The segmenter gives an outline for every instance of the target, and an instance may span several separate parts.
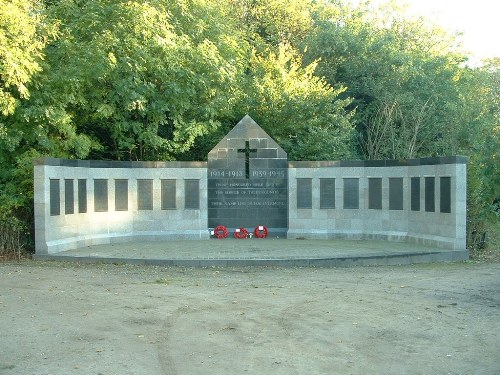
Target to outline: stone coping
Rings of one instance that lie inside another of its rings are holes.
[[[32,161],[34,165],[58,166],[67,167],[96,168],[207,168],[207,162],[201,161],[120,161],[98,160],[78,160],[54,158],[37,158]]]
[[[395,160],[391,159],[381,160],[352,160],[330,161],[289,161],[289,168],[307,168],[342,167],[382,167],[405,166],[443,165],[446,164],[467,164],[468,158],[464,156],[447,156],[445,157],[435,157],[411,159],[403,159]]]
[[[464,156],[448,156],[444,157],[436,157],[412,159],[405,159],[393,160],[389,159],[383,160],[354,160],[320,161],[289,161],[289,168],[313,168],[336,167],[382,167],[405,166],[441,165],[448,164],[467,164],[468,158]],[[207,161],[120,161],[98,160],[79,160],[55,158],[37,158],[32,160],[34,165],[60,166],[67,167],[96,168],[207,168]]]

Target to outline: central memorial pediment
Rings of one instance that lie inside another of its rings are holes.
[[[269,228],[269,236],[280,237],[285,237],[288,226],[288,163],[287,154],[248,114],[208,153],[208,225],[211,229],[222,224],[230,229],[243,228],[252,229],[256,226],[261,225]]]

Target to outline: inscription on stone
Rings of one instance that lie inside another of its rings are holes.
[[[85,179],[79,179],[78,182],[78,212],[81,213],[86,213],[87,211],[87,180]]]
[[[414,211],[420,211],[420,177],[411,177],[411,210]]]
[[[199,201],[199,180],[195,179],[186,179],[185,182],[185,208],[188,209],[198,209],[200,208]]]
[[[94,179],[94,212],[104,212],[108,211],[108,180],[104,179]]]
[[[335,178],[320,178],[320,209],[331,209],[335,208]]]
[[[274,140],[247,115],[210,152],[208,156],[208,227],[213,228],[219,225],[225,225],[230,231],[242,227],[251,230],[260,225],[268,227],[270,236],[285,236],[288,225],[288,164],[287,155]]]
[[[297,209],[312,209],[312,178],[297,178]]]
[[[451,178],[449,177],[440,177],[440,212],[447,213],[451,213]]]
[[[368,178],[368,209],[382,209],[382,178]]]
[[[389,178],[389,210],[403,210],[403,178]]]
[[[161,204],[162,210],[175,209],[176,207],[176,179],[165,179],[161,181]]]
[[[53,216],[60,215],[60,183],[58,179],[50,179],[50,215]]]
[[[115,180],[115,210],[118,211],[127,211],[128,209],[128,180],[124,179],[119,179]]]
[[[428,212],[434,212],[435,210],[435,178],[433,177],[425,177],[424,182],[425,180],[425,211]]]
[[[65,179],[65,214],[74,214],[74,183],[73,179]]]
[[[343,195],[344,201],[344,209],[359,209],[359,178],[344,178],[344,197]]]

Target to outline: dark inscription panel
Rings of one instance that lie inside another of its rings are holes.
[[[94,179],[94,212],[104,212],[108,211],[108,180],[104,179]]]
[[[162,179],[161,182],[161,206],[162,210],[176,209],[176,179]]]
[[[74,181],[71,179],[65,179],[65,214],[74,214]]]
[[[124,179],[119,179],[115,180],[115,210],[118,211],[127,211],[128,209],[128,180]]]
[[[435,210],[435,178],[433,177],[425,177],[425,211],[428,212],[434,212]]]
[[[213,228],[219,225],[223,225],[231,229],[243,227],[248,229],[252,229],[259,225],[263,225],[269,228],[288,228],[288,191],[287,168],[250,170],[250,179],[245,178],[245,170],[241,171],[243,178],[235,177],[215,178],[210,176],[221,174],[220,170],[209,170],[208,187],[208,213],[209,227]],[[239,171],[232,171],[224,176],[239,175]],[[267,175],[275,177],[261,178],[251,177],[258,175]]]
[[[403,178],[389,178],[389,210],[403,210]]]
[[[420,177],[411,177],[411,210],[414,211],[420,211]]]
[[[138,179],[137,182],[138,206],[138,210],[153,210],[153,180],[149,179]]]
[[[297,178],[297,209],[312,209],[312,178]]]
[[[81,213],[86,213],[87,211],[87,180],[85,179],[79,179],[78,182],[78,212]]]
[[[331,209],[335,208],[335,178],[320,178],[320,209]]]
[[[440,177],[440,212],[445,213],[451,213],[451,178],[449,177]]]
[[[60,215],[60,183],[58,179],[50,179],[50,214],[51,216],[55,216]]]
[[[200,209],[200,202],[199,195],[200,197],[199,188],[199,180],[195,179],[185,179],[185,209]]]
[[[359,209],[359,178],[344,178],[344,192],[343,190],[344,209]]]
[[[369,184],[368,189],[368,209],[382,209],[382,178],[369,178],[368,181]]]

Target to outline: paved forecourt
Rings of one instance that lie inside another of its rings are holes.
[[[122,263],[198,267],[225,266],[272,266],[295,267],[335,267],[381,265],[397,265],[417,263],[462,261],[468,259],[468,251],[432,248],[413,243],[370,240],[345,240],[337,239],[331,240],[249,239],[238,240],[229,238],[223,239],[176,241],[131,242],[91,246],[66,251],[55,254],[35,254],[35,259],[44,260],[58,260],[82,262]]]

